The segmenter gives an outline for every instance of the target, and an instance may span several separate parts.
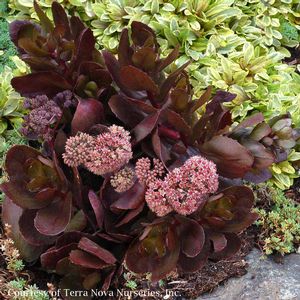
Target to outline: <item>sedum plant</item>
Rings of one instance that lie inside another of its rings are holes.
[[[286,198],[283,192],[268,186],[263,186],[257,189],[257,203],[258,207],[262,206],[264,208],[256,208],[255,211],[259,214],[259,218],[255,223],[262,229],[259,238],[259,242],[263,248],[264,252],[268,255],[274,253],[279,253],[283,255],[297,251],[300,241],[300,223],[299,204],[290,199]],[[259,199],[264,199],[264,204],[263,202]]]
[[[55,2],[51,5],[53,23],[35,1],[34,6],[41,25],[26,21],[16,21],[11,24],[10,33],[23,61],[29,64],[32,73],[12,78],[12,86],[25,98],[24,104],[29,111],[23,123],[22,132],[28,139],[43,142],[42,151],[23,145],[13,146],[7,153],[5,167],[9,180],[0,186],[5,195],[2,220],[11,225],[13,238],[24,260],[33,264],[39,261],[43,269],[61,275],[60,290],[100,288],[104,290],[117,285],[118,279],[125,269],[140,275],[148,274],[152,281],[163,279],[171,272],[193,272],[199,270],[210,260],[219,260],[232,256],[241,248],[239,233],[255,221],[258,215],[251,212],[254,199],[251,189],[242,185],[240,178],[257,182],[266,181],[271,175],[269,169],[274,162],[287,152],[282,141],[288,132],[271,128],[260,112],[234,126],[230,111],[223,103],[233,101],[235,95],[219,89],[213,96],[211,86],[199,97],[194,97],[185,64],[167,74],[163,71],[179,57],[179,45],[164,58],[160,56],[160,47],[154,31],[143,23],[133,21],[130,30],[124,29],[121,34],[116,56],[108,50],[98,51],[92,32],[76,16],[68,17],[61,5]]]

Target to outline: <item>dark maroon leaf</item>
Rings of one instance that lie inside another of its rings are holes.
[[[220,90],[218,90],[215,95],[214,94],[213,100],[218,102],[221,103],[225,102],[229,102],[236,98],[237,95],[226,91]]]
[[[257,141],[259,141],[270,134],[272,131],[272,130],[268,124],[264,122],[263,122],[259,124],[254,128],[249,137],[254,140]]]
[[[109,289],[111,282],[112,279],[114,275],[115,271],[115,269],[112,269],[109,273],[105,278],[104,282],[101,289],[105,291]]]
[[[145,187],[143,186],[137,181],[129,190],[121,194],[120,195],[119,199],[112,204],[111,207],[113,209],[125,210],[138,208],[144,201]]]
[[[115,257],[107,250],[103,248],[94,242],[90,240],[87,238],[83,237],[80,241],[78,247],[78,248],[87,252],[97,257],[103,261],[108,264],[113,264],[117,261]]]
[[[97,195],[91,190],[90,189],[88,196],[89,200],[95,214],[97,224],[99,229],[102,229],[104,220],[104,211],[101,201]]]
[[[115,95],[110,98],[109,102],[109,106],[112,111],[116,116],[118,118],[123,122],[132,128],[136,126],[141,120],[142,122],[142,117],[139,113],[135,111],[135,108],[128,103],[125,98],[120,95]]]
[[[145,205],[143,202],[139,207],[133,210],[129,211],[123,219],[115,225],[115,227],[119,227],[130,222],[131,221],[143,211]]]
[[[180,248],[178,239],[174,232],[170,228],[167,233],[167,237],[168,241],[172,246],[171,250],[164,249],[163,254],[152,253],[142,248],[145,240],[141,241],[137,239],[130,245],[127,251],[125,259],[126,267],[131,271],[135,273],[151,273],[151,281],[157,281],[163,278],[176,267],[176,265],[179,255],[179,250]],[[160,239],[164,237],[158,236],[156,239],[150,238],[149,242],[151,245],[156,244],[156,247],[160,247],[157,242],[161,243]],[[163,244],[162,247],[165,247],[165,241],[162,241]]]
[[[116,84],[124,93],[130,97],[135,95],[135,93],[129,89],[122,83],[121,79],[120,70],[120,66],[117,60],[112,53],[109,52],[104,50],[102,53],[105,63],[106,66],[112,78]]]
[[[9,28],[10,38],[17,48],[18,46],[18,40],[20,36],[25,37],[32,37],[37,34],[40,30],[39,26],[28,21],[27,21],[16,20],[11,23],[10,22]],[[18,48],[18,49],[23,55],[24,51],[22,49]]]
[[[191,128],[179,114],[169,109],[166,109],[163,113],[163,117],[167,122],[169,124],[178,131],[184,135],[189,136],[191,135]]]
[[[150,92],[154,94],[158,94],[158,88],[154,81],[144,72],[137,68],[133,66],[125,66],[120,69],[120,78],[121,82],[125,87],[134,91],[146,91]]]
[[[35,11],[37,14],[42,26],[47,32],[51,32],[54,28],[54,27],[51,21],[43,11],[37,3],[36,0],[34,2],[34,7]]]
[[[225,237],[227,241],[227,245],[223,250],[216,252],[215,252],[209,256],[210,259],[217,260],[228,258],[232,257],[234,254],[238,252],[241,246],[241,242],[238,236],[234,233],[225,233]]]
[[[22,258],[23,259],[28,262],[32,262],[36,260],[40,255],[43,250],[43,247],[31,245],[24,239],[20,231],[19,224],[19,220],[23,212],[23,209],[14,204],[8,197],[5,197],[2,206],[2,220],[3,224],[7,224],[11,226],[11,229],[9,237],[13,239],[15,247],[18,249]]]
[[[254,201],[254,197],[253,193],[251,189],[245,186],[232,186],[223,190],[217,195],[210,197],[206,205],[202,211],[204,217],[209,224],[218,228],[223,232],[231,232],[238,233],[245,229],[253,223],[257,218],[257,214],[250,212],[252,208]]]
[[[168,76],[166,80],[164,80],[164,81],[160,88],[160,94],[159,99],[160,97],[160,102],[164,102],[166,98],[167,95],[172,87],[173,87],[182,71],[188,66],[189,62],[187,62],[175,71]]]
[[[94,272],[86,276],[83,282],[83,286],[86,290],[90,290],[94,288],[98,285],[101,280],[101,274],[98,272]]]
[[[92,297],[89,292],[85,290],[82,284],[82,279],[78,271],[77,274],[75,273],[68,274],[60,281],[59,286],[60,293],[64,300],[90,300],[93,298]],[[71,291],[82,291],[82,293],[77,293],[74,295],[69,292]]]
[[[254,158],[250,151],[248,150],[236,141],[230,138],[223,136],[215,136],[209,141],[205,143],[201,146],[200,151],[209,159],[216,163],[219,172],[222,176],[230,178],[234,178],[243,177],[252,167],[254,160]]]
[[[109,72],[103,68],[103,66],[98,63],[97,63],[90,61],[83,61],[80,65],[80,73],[81,73],[87,76],[92,81],[96,82],[99,86],[108,87],[109,87],[112,81]]]
[[[210,244],[206,238],[202,250],[197,256],[193,257],[188,257],[182,253],[180,254],[178,262],[178,266],[180,270],[187,273],[194,272],[200,270],[207,262],[209,254],[210,246]]]
[[[104,117],[103,114],[103,108],[102,104],[98,100],[89,98],[90,99],[80,99],[79,103],[77,107],[76,111],[71,124],[72,128],[72,134],[74,135],[78,132],[88,132],[89,130],[92,126],[97,124],[103,122]]]
[[[133,141],[137,144],[138,143],[150,134],[157,125],[160,115],[161,111],[160,110],[156,112],[143,119],[138,125],[134,127],[132,131],[134,134],[135,140]]]
[[[71,219],[71,220],[67,226],[65,230],[65,232],[76,231],[82,231],[86,228],[87,224],[87,220],[85,215],[83,211],[81,210],[79,210]]]
[[[42,208],[48,205],[52,201],[51,198],[40,201],[39,199],[36,199],[34,194],[29,192],[21,185],[19,181],[14,180],[10,180],[10,182],[4,183],[0,185],[1,190],[17,205],[20,207],[28,209],[37,209]]]
[[[254,170],[250,172],[247,172],[243,178],[244,179],[253,183],[257,184],[265,182],[273,177],[272,173],[270,170],[266,169],[264,170]]]
[[[132,56],[132,61],[135,66],[141,69],[146,72],[149,71],[153,70],[155,68],[155,64],[157,57],[157,55],[153,49],[154,48],[148,47],[143,47],[134,52],[134,53]]]
[[[62,259],[68,256],[71,251],[77,249],[77,243],[74,242],[63,246],[59,248],[57,247],[53,247],[49,249],[44,253],[41,256],[41,263],[43,267],[49,270],[55,270],[56,268],[57,263]]]
[[[71,63],[72,64],[74,68],[78,68],[80,66],[81,62],[88,61],[92,59],[92,54],[95,47],[95,39],[91,30],[92,29],[86,28],[80,34],[76,42],[76,51],[74,55],[74,57]]]
[[[262,113],[257,113],[254,115],[249,117],[239,124],[235,129],[236,130],[241,128],[245,128],[249,127],[254,126],[264,121],[264,117]]]
[[[32,68],[33,70],[38,71],[55,71],[55,70],[58,66],[58,65],[55,60],[49,58],[48,56],[44,57],[40,57],[32,56],[27,54],[23,54],[25,55],[22,55],[22,60]]]
[[[70,25],[69,24],[68,18],[65,11],[61,5],[56,2],[53,2],[52,5],[52,9],[53,19],[56,27],[59,27],[64,29],[64,35],[67,39],[71,39]]]
[[[155,34],[153,30],[148,26],[147,25],[140,22],[134,21],[133,21],[131,25],[132,34],[131,37],[133,41],[133,43],[139,46],[144,46],[145,44],[149,39],[149,37],[153,39],[153,43],[155,39]]]
[[[199,99],[191,103],[193,104],[193,105],[190,110],[191,113],[194,112],[204,105],[206,103],[207,103],[211,96],[212,88],[212,86],[209,86],[206,90],[201,96]]]
[[[92,235],[89,235],[91,234],[75,231],[71,232],[69,232],[65,233],[59,237],[58,238],[55,245],[56,248],[60,248],[66,245],[73,243],[78,243],[82,237],[87,237],[90,239],[92,239]]]
[[[18,77],[14,77],[11,82],[14,89],[18,92],[23,96],[32,97],[40,94],[44,94],[52,96],[62,91],[73,89],[69,82],[67,82],[65,78],[58,74],[54,72],[50,71],[46,71],[44,72],[32,73],[24,76]]]
[[[121,67],[122,66],[131,65],[132,63],[132,59],[131,59],[133,52],[132,48],[130,46],[129,42],[128,29],[125,28],[122,32],[120,38],[120,40],[118,50],[118,59]]]
[[[219,232],[209,232],[209,239],[213,242],[214,252],[219,252],[223,250],[227,245],[227,240],[224,234]]]
[[[83,23],[80,19],[80,18],[76,16],[72,16],[70,19],[70,25],[73,38],[74,39],[78,38],[79,37],[81,32],[85,29],[85,27]]]
[[[153,132],[152,137],[152,146],[155,153],[158,157],[164,164],[171,159],[170,154],[168,150],[161,140],[158,133],[158,129],[157,129]]]
[[[261,170],[269,167],[274,163],[275,159],[274,155],[270,150],[266,149],[263,145],[258,142],[251,140],[244,140],[240,143],[244,146],[251,152],[254,158],[254,162],[253,167],[255,169]]]
[[[176,60],[179,54],[179,50],[180,46],[178,44],[169,54],[165,59],[161,60],[161,61],[158,66],[158,71],[161,71],[169,65],[175,60]]]
[[[38,57],[47,57],[48,55],[48,51],[38,46],[35,41],[34,41],[29,38],[19,38],[18,43],[18,47],[22,48],[28,55],[35,55]]]
[[[179,216],[177,216],[177,218],[180,222],[181,223],[180,228],[180,233],[181,251],[188,257],[194,257],[198,255],[202,250],[205,242],[205,234],[203,229],[201,225],[197,222],[191,219],[185,217]]]
[[[39,191],[41,193],[37,193],[31,192],[28,188],[28,183],[32,178],[29,177],[27,168],[28,166],[28,161],[35,160],[40,157],[41,159],[41,153],[35,149],[24,145],[14,145],[8,152],[6,156],[5,164],[5,168],[10,180],[10,181],[1,185],[1,189],[14,203],[23,208],[34,209],[42,208],[46,206],[52,201],[53,191],[51,188],[49,189],[46,188]],[[45,163],[52,163],[48,160],[44,159]],[[36,173],[32,176],[38,176]]]
[[[37,231],[37,230],[34,226],[34,219],[36,215],[36,210],[24,210],[23,214],[21,216],[19,221],[19,225],[20,231],[24,239],[30,244],[36,246],[49,245],[55,242],[55,241],[57,237],[55,236],[51,237],[43,235]]]
[[[48,206],[39,210],[34,221],[35,226],[38,231],[43,234],[53,236],[58,234],[64,231],[69,223],[71,218],[72,200],[72,196],[70,192],[63,198],[57,198]]]
[[[87,268],[96,269],[101,269],[106,267],[110,265],[106,263],[95,256],[80,250],[72,250],[69,257],[71,261],[73,264]]]

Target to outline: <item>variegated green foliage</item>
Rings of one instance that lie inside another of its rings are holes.
[[[293,150],[292,151],[289,155],[287,160],[273,165],[271,169],[273,176],[273,178],[269,182],[273,184],[280,189],[284,190],[289,188],[293,185],[294,181],[294,179],[299,177],[300,175],[299,170],[292,166],[293,162],[298,161],[300,160],[300,152],[295,152],[297,151]]]
[[[167,50],[179,42],[187,56],[195,59],[199,58],[199,52],[206,48],[208,40],[214,35],[223,36],[223,47],[229,48],[241,45],[237,37],[241,37],[258,45],[279,47],[283,44],[289,46],[295,46],[298,42],[294,34],[291,39],[285,39],[281,22],[282,18],[292,26],[298,29],[298,23],[300,7],[296,0],[284,1],[271,0],[267,1],[253,0],[192,0],[188,1],[182,0],[173,0],[169,1],[159,0],[57,0],[68,9],[70,14],[77,14],[86,21],[90,21],[96,36],[99,36],[99,43],[114,50],[117,44],[118,36],[122,29],[134,20],[145,22],[158,31],[162,39],[163,50]],[[32,5],[32,0],[9,0],[9,6],[18,13],[18,17],[26,17],[36,18]],[[47,15],[51,16],[50,6],[53,0],[39,0],[40,5],[46,10]]]
[[[243,35],[255,45],[280,47],[282,45],[292,47],[298,45],[299,41],[298,36],[295,32],[293,29],[299,29],[300,19],[300,5],[298,0],[267,0],[263,1],[259,0],[237,0],[235,3],[247,17],[237,22],[239,29],[239,33]],[[290,35],[291,31],[294,31],[294,35]]]
[[[3,134],[7,129],[12,128],[19,128],[22,122],[24,111],[22,104],[22,97],[12,88],[11,83],[11,79],[15,76],[27,73],[27,68],[25,64],[17,57],[13,57],[12,59],[16,66],[16,69],[12,70],[12,69],[6,66],[1,74],[0,89],[0,134]]]

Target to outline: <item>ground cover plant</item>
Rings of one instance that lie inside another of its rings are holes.
[[[282,191],[268,186],[263,185],[257,189],[256,193],[257,205],[256,212],[261,216],[257,222],[257,225],[261,227],[261,232],[259,236],[259,243],[266,254],[279,253],[282,255],[293,252],[296,252],[300,243],[300,216],[299,203],[295,199],[287,198]]]
[[[25,98],[24,107],[29,111],[23,122],[21,132],[29,141],[43,145],[41,150],[24,145],[13,146],[7,153],[5,167],[9,180],[0,186],[6,195],[3,205],[3,222],[11,225],[11,237],[25,262],[36,262],[39,258],[42,268],[61,275],[60,287],[90,289],[96,286],[106,289],[117,285],[118,276],[126,269],[137,274],[148,274],[152,281],[163,279],[171,272],[193,272],[199,270],[210,260],[220,260],[231,256],[239,250],[241,244],[238,234],[258,219],[251,210],[254,198],[251,189],[241,184],[233,184],[233,179],[245,179],[255,182],[263,182],[271,177],[270,166],[290,149],[297,137],[288,116],[281,116],[268,124],[260,112],[234,126],[230,112],[222,103],[233,101],[236,95],[220,90],[212,95],[210,86],[200,98],[193,98],[193,91],[184,65],[167,75],[162,71],[178,57],[179,48],[175,47],[166,58],[160,58],[160,48],[153,30],[141,22],[132,22],[130,30],[122,30],[116,57],[109,51],[98,51],[95,46],[96,42],[91,30],[85,27],[78,17],[68,18],[61,6],[55,1],[52,5],[53,24],[35,1],[34,5],[41,25],[28,21],[14,21],[10,27],[10,35],[19,52],[20,58],[30,66],[32,73],[12,78],[12,87]]]
[[[1,82],[3,114],[1,118],[2,194],[2,221],[6,234],[1,238],[22,257],[20,270],[4,275],[5,289],[12,288],[16,291],[34,290],[36,295],[47,298],[23,273],[24,264],[57,275],[60,288],[82,289],[89,290],[95,287],[105,290],[118,287],[122,278],[126,279],[125,286],[133,290],[145,281],[163,286],[166,278],[192,273],[210,270],[210,264],[234,257],[245,246],[239,235],[254,222],[259,227],[258,242],[267,255],[278,252],[283,255],[295,251],[299,244],[299,227],[298,204],[276,190],[290,188],[299,174],[299,123],[297,53],[292,47],[298,46],[298,4],[275,2],[272,9],[258,1],[221,1],[193,2],[128,1],[59,1],[67,10],[54,1],[29,2],[16,0],[8,1],[11,7],[23,13],[9,18],[17,19],[10,24],[10,37],[20,58],[13,57],[11,67],[5,67],[2,73],[5,79]],[[257,199],[250,188],[242,184],[246,181],[254,183]],[[268,188],[258,189],[255,185],[268,181]],[[283,61],[292,52],[292,63]],[[9,269],[5,246],[2,251]],[[262,197],[271,190],[272,197]]]

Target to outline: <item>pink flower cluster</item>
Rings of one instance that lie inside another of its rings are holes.
[[[135,172],[131,168],[126,166],[124,168],[117,172],[111,177],[110,181],[111,185],[114,189],[116,192],[121,193],[126,191],[130,189],[133,185],[135,181]]]
[[[80,165],[84,165],[89,161],[91,160],[91,156],[90,153],[94,146],[94,138],[88,134],[84,133],[78,133],[77,135],[69,138],[66,143],[65,148],[65,152],[63,155],[64,163],[71,167],[76,167]]]
[[[199,206],[203,203],[209,194],[216,192],[218,188],[218,177],[215,164],[200,156],[194,156],[185,162],[183,166],[179,168],[175,168],[172,172],[169,173],[165,179],[165,193],[169,203],[176,212],[185,215],[190,214],[197,210]]]
[[[196,211],[200,205],[204,203],[210,193],[214,193],[218,188],[218,177],[215,164],[200,156],[194,156],[185,162],[180,168],[176,168],[168,174],[163,180],[161,179],[152,180],[146,192],[145,198],[149,208],[159,216],[163,216],[174,210],[176,212],[182,215],[188,215]]]
[[[153,159],[153,168],[151,168],[151,162],[149,158],[141,158],[136,162],[135,171],[137,177],[139,181],[147,186],[151,184],[156,182],[159,177],[163,176],[164,172],[164,167],[161,161],[157,159]]]
[[[172,211],[173,211],[173,209],[169,203],[166,197],[165,188],[165,182],[162,180],[158,179],[155,181],[150,183],[145,195],[145,200],[150,210],[157,214],[157,216],[161,217],[166,215]]]
[[[95,137],[82,133],[74,137],[69,138],[66,144],[65,152],[63,156],[65,163],[70,166],[77,166],[82,165],[92,172],[97,175],[103,175],[109,173],[115,172],[122,168],[126,164],[127,164],[132,157],[132,153],[130,139],[130,134],[124,128],[114,125],[109,127],[107,132],[102,133]]]
[[[86,168],[92,172],[97,175],[101,175],[117,171],[126,164],[127,164],[132,157],[132,152],[130,140],[130,133],[123,128],[119,126],[114,125],[109,127],[109,131],[103,133],[99,135],[95,138],[95,145],[90,153],[92,159],[85,164]]]

